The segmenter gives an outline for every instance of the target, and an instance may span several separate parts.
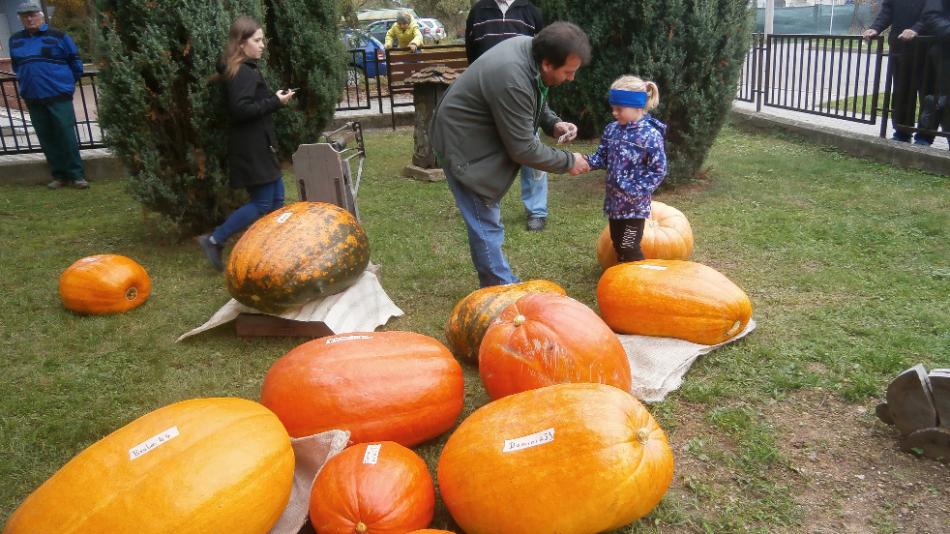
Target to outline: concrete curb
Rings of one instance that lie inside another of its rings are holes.
[[[8,185],[30,185],[45,184],[53,180],[46,162],[42,154],[0,157],[0,184]],[[100,149],[80,151],[85,169],[85,178],[92,183],[98,181],[119,179],[124,177],[127,173],[120,159],[111,154],[108,150]]]
[[[909,168],[939,175],[950,175],[950,151],[939,150],[891,141],[879,137],[856,133],[747,110],[732,108],[730,116],[732,123],[744,130],[774,132],[778,130],[803,138],[807,142],[822,145],[829,145],[851,155],[904,168]]]

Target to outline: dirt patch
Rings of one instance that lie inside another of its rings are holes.
[[[849,405],[828,392],[811,390],[801,392],[762,408],[762,418],[775,430],[775,440],[784,460],[783,465],[772,468],[769,477],[781,477],[797,505],[800,525],[786,529],[768,529],[772,532],[845,533],[897,532],[921,534],[945,533],[950,522],[950,466],[899,451],[896,428],[880,423],[873,414],[873,402],[865,406]],[[733,474],[687,452],[690,437],[701,436],[709,440],[709,425],[703,419],[704,406],[682,411],[689,413],[671,434],[678,474],[671,490],[686,497],[693,492],[690,481],[703,480],[715,485],[734,486]],[[717,445],[728,449],[728,438]]]

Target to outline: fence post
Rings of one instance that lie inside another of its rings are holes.
[[[881,110],[881,115],[882,119],[879,136],[886,139],[887,124],[890,113],[890,104],[892,84],[892,78],[894,63],[892,60],[891,51],[888,49],[888,65],[885,76],[885,85],[883,103]],[[877,37],[877,44],[878,44],[876,56],[875,83],[875,90],[872,107],[876,107],[876,103],[878,99],[878,90],[880,79],[881,64],[883,59],[883,37]]]

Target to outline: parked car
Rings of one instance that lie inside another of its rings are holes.
[[[387,74],[385,50],[383,43],[365,31],[357,29],[343,29],[341,36],[348,55],[348,65],[361,69],[367,77],[371,78]]]
[[[422,33],[424,42],[429,42],[437,44],[446,38],[447,34],[443,24],[438,19],[432,18],[422,18],[418,20],[419,28]]]
[[[385,43],[385,36],[389,30],[396,21],[396,19],[381,19],[369,23],[364,29],[375,38],[382,43]]]

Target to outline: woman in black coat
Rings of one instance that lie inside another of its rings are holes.
[[[223,79],[226,87],[231,126],[229,134],[229,155],[230,185],[234,188],[246,188],[251,200],[234,212],[210,234],[199,236],[198,241],[214,268],[221,272],[224,268],[222,257],[223,245],[230,236],[243,230],[263,215],[283,206],[284,189],[276,147],[277,143],[272,114],[293,97],[294,91],[284,90],[273,93],[268,87],[257,65],[264,51],[265,43],[261,26],[251,17],[238,17],[230,27],[228,42],[221,67]]]

